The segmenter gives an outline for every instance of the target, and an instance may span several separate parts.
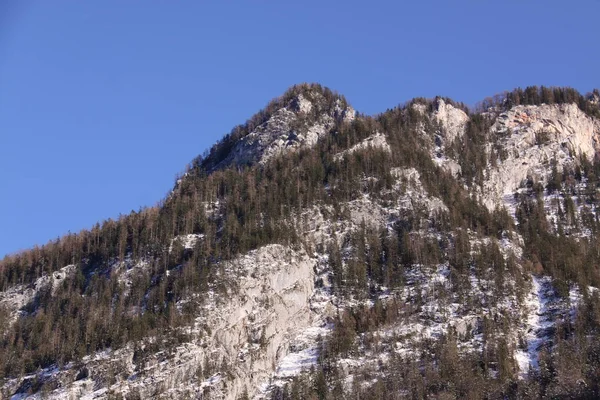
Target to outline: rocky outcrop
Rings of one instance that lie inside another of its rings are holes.
[[[504,199],[516,191],[528,179],[545,183],[551,171],[550,162],[555,159],[560,170],[565,166],[573,166],[579,162],[584,155],[591,162],[600,148],[600,122],[583,113],[576,104],[521,105],[500,113],[492,111],[485,115],[495,120],[491,130],[499,135],[497,146],[503,150],[504,157],[486,169],[483,187],[478,189],[485,204],[491,209],[504,204]],[[460,176],[461,168],[457,161],[446,155],[445,147],[464,134],[469,118],[464,111],[438,98],[430,117],[441,126],[435,137],[432,158],[436,163],[456,176]],[[425,112],[425,105],[413,105],[421,112]],[[486,150],[490,151],[491,142]]]
[[[314,90],[306,93],[300,93],[285,106],[274,112],[268,120],[237,142],[226,158],[219,164],[222,166],[234,164],[241,165],[259,163],[263,164],[274,157],[304,147],[314,146],[321,137],[328,133],[335,127],[336,123],[344,121],[349,122],[355,118],[355,112],[352,107],[343,105],[342,101],[338,98],[330,109],[325,109],[325,99],[320,92]]]
[[[456,161],[446,156],[446,148],[454,142],[458,138],[462,137],[465,131],[469,118],[467,114],[462,110],[446,102],[440,98],[435,102],[435,110],[430,117],[437,123],[440,129],[435,132],[434,141],[434,145],[432,153],[432,158],[435,163],[451,173],[454,176],[459,176],[461,171],[461,167]]]
[[[295,251],[280,245],[270,245],[252,252],[229,264],[226,268],[225,275],[237,282],[232,291],[217,300],[218,306],[210,310],[206,317],[201,319],[210,329],[212,337],[211,346],[230,367],[230,373],[233,378],[223,390],[225,399],[238,399],[245,390],[252,396],[262,383],[267,381],[278,361],[288,353],[289,342],[313,324],[316,318],[310,308],[310,300],[314,287],[314,269],[315,261],[302,251]]]
[[[450,143],[463,134],[467,123],[469,119],[468,115],[462,110],[446,102],[442,99],[438,99],[436,110],[433,114],[434,119],[441,125],[442,129],[440,133],[446,143]]]
[[[384,134],[377,132],[372,135],[348,149],[334,155],[334,160],[338,161],[344,158],[344,156],[349,155],[355,152],[371,148],[372,149],[380,149],[386,152],[390,153],[391,151],[390,147]]]
[[[27,285],[17,285],[12,287],[5,291],[0,291],[0,307],[6,310],[10,316],[9,323],[13,323],[17,319],[19,315],[28,313],[24,309],[26,306],[35,300],[37,295],[43,290],[49,290],[53,295],[66,278],[70,277],[75,273],[76,269],[75,265],[68,265],[50,274],[45,274],[36,280],[33,284]]]
[[[135,349],[130,345],[115,351],[106,351],[84,358],[79,366],[67,365],[64,369],[52,368],[41,372],[47,380],[54,381],[58,388],[45,396],[50,399],[91,398],[106,398],[110,394],[139,395],[143,398],[164,398],[177,399],[186,397],[212,399],[238,399],[246,392],[251,396],[257,394],[260,387],[268,383],[277,366],[291,350],[289,345],[306,336],[307,329],[319,331],[324,322],[311,308],[311,297],[314,291],[314,269],[316,261],[304,252],[279,245],[269,245],[256,250],[223,265],[218,277],[219,284],[210,290],[206,299],[187,299],[202,302],[195,324],[180,333],[189,335],[191,340],[169,350],[166,343],[153,346],[152,340]],[[79,371],[86,371],[85,376],[78,379],[75,375]],[[161,352],[150,351],[155,347],[161,347]]]
[[[599,147],[600,123],[586,115],[574,104],[527,106],[518,106],[497,116],[493,129],[500,135],[499,144],[504,151],[505,158],[488,169],[482,192],[484,202],[490,208],[500,205],[506,195],[514,193],[526,179],[530,178],[536,181],[546,182],[551,171],[550,164],[553,159],[557,161],[558,169],[578,163],[582,155],[592,161]]]
[[[285,220],[293,225],[300,240],[293,245],[270,244],[241,255],[231,261],[215,261],[208,289],[186,295],[174,305],[181,310],[187,306],[195,312],[185,324],[168,331],[176,340],[153,337],[93,354],[64,366],[55,365],[38,373],[5,382],[1,393],[25,397],[34,380],[48,382],[45,398],[107,398],[111,397],[237,399],[245,394],[254,399],[269,398],[271,390],[318,362],[321,339],[331,333],[331,320],[346,308],[374,305],[373,300],[331,290],[333,275],[327,248],[334,242],[340,250],[340,269],[346,268],[353,256],[353,233],[363,230],[379,235],[403,233],[398,243],[416,254],[429,254],[431,249],[441,249],[433,264],[402,262],[402,285],[374,285],[368,289],[383,302],[397,300],[402,306],[394,310],[403,316],[372,332],[382,342],[372,351],[357,343],[357,350],[337,365],[349,376],[369,363],[383,374],[391,353],[411,356],[418,344],[437,340],[452,331],[460,338],[462,351],[481,351],[483,317],[497,313],[509,314],[516,334],[508,336],[510,343],[524,342],[516,357],[522,374],[537,358],[538,344],[549,340],[541,328],[554,317],[547,306],[554,301],[548,294],[552,282],[534,280],[523,306],[511,290],[515,284],[507,277],[506,289],[497,305],[489,302],[496,283],[486,269],[468,272],[458,295],[455,267],[448,259],[463,231],[471,247],[464,256],[476,255],[482,245],[498,244],[504,257],[522,263],[523,243],[519,236],[481,239],[466,228],[443,231],[444,219],[453,207],[426,191],[418,168],[400,163],[389,170],[391,176],[355,176],[363,186],[386,179],[380,193],[365,191],[337,204],[307,204],[303,210],[293,209]],[[501,158],[485,167],[483,185],[470,188],[491,208],[500,204],[528,179],[545,182],[551,172],[550,163],[555,159],[559,168],[576,164],[584,156],[592,160],[599,146],[600,123],[581,112],[576,105],[517,106],[503,113],[486,113],[493,123],[490,137],[498,138],[485,149],[500,148]],[[354,120],[354,110],[339,99],[326,100],[320,91],[305,90],[270,110],[251,132],[225,147],[224,158],[217,158],[213,166],[263,164],[284,153],[315,145],[320,138],[333,132],[338,124]],[[433,103],[411,105],[421,114],[422,144],[436,163],[460,178],[460,165],[445,154],[450,144],[463,136],[470,117],[462,110],[439,98]],[[8,308],[14,320],[43,287],[53,291],[77,269],[70,265],[25,286],[20,284],[0,293],[0,306]],[[127,258],[123,260],[110,259],[107,267],[118,285],[132,286],[136,275],[145,273],[153,260]],[[332,156],[338,162],[347,155],[375,148],[391,154],[394,142],[386,132],[372,131],[366,139]],[[210,236],[199,234],[180,235],[162,244],[167,252],[191,253]],[[225,200],[206,202],[206,214],[218,229]],[[323,189],[328,192],[335,183],[328,183]],[[182,266],[164,272],[167,277]],[[513,311],[524,309],[524,318]]]

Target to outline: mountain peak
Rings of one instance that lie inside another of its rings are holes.
[[[347,102],[344,97],[329,89],[318,84],[303,83],[291,87],[281,96],[272,100],[267,106],[252,117],[244,124],[236,127],[209,151],[210,152],[202,162],[202,166],[208,171],[224,168],[232,165],[241,166],[265,162],[271,158],[289,151],[312,146],[323,136],[330,132],[339,123],[352,121],[355,117],[355,111]]]
[[[531,397],[598,398],[600,318],[600,290],[600,253],[594,250],[600,242],[600,124],[597,93],[584,97],[569,89],[525,89],[499,95],[479,110],[470,111],[448,98],[418,99],[374,117],[358,117],[343,97],[314,83],[293,86],[243,125],[237,127],[198,162],[164,203],[0,261],[0,398],[183,398],[280,400],[294,391],[304,399],[332,392],[336,399],[406,397],[411,387],[422,387],[412,397]],[[539,383],[551,362],[556,373]],[[204,174],[226,167],[226,173]]]

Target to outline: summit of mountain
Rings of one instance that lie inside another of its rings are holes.
[[[241,166],[267,162],[271,157],[300,148],[314,146],[319,139],[330,132],[338,122],[351,122],[355,116],[355,111],[347,102],[344,97],[318,84],[305,84],[293,85],[281,96],[273,100],[263,109],[250,118],[245,124],[237,126],[214,146],[202,162],[202,166],[210,171],[232,165]]]
[[[314,83],[294,86],[195,160],[169,196],[160,204],[0,260],[0,394],[2,398],[85,398],[320,399],[439,398],[597,398],[600,394],[600,289],[600,161],[600,111],[597,91],[585,96],[571,89],[535,87],[504,93],[471,109],[449,98],[416,99],[372,117],[357,113],[341,95]]]

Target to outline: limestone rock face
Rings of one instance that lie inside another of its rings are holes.
[[[453,106],[453,105],[446,103],[443,99],[439,99],[437,103],[437,110],[433,113],[433,117],[439,122],[442,127],[441,135],[442,135],[446,143],[450,143],[458,137],[462,136],[465,130],[466,125],[469,119],[468,115],[462,110]]]
[[[369,148],[374,149],[380,149],[386,152],[391,152],[390,147],[384,134],[377,132],[350,148],[339,153],[334,155],[334,160],[341,160],[346,155]]]
[[[330,132],[337,122],[345,121],[350,122],[355,118],[355,110],[349,106],[344,106],[338,98],[331,109],[325,109],[325,100],[322,94],[316,91],[311,91],[304,94],[300,94],[283,107],[273,113],[270,118],[236,143],[234,147],[221,165],[242,165],[258,163],[263,164],[273,157],[304,147],[310,147],[315,145],[319,139]]]
[[[551,171],[551,160],[556,160],[559,171],[566,166],[572,167],[581,161],[583,155],[591,162],[600,148],[600,121],[593,119],[580,110],[576,104],[520,105],[501,113],[490,112],[485,114],[494,120],[491,130],[498,134],[499,141],[496,145],[503,149],[505,157],[487,168],[483,185],[479,190],[485,204],[491,209],[503,204],[506,197],[512,195],[528,178],[545,184]],[[438,123],[441,128],[436,136],[432,157],[435,162],[456,176],[460,176],[461,169],[456,159],[446,156],[445,147],[464,134],[469,118],[465,112],[440,99],[436,103],[435,111],[430,114],[432,119]],[[419,110],[424,112],[425,106],[421,106]],[[489,153],[491,144],[486,148]]]
[[[229,263],[225,268],[223,278],[235,282],[231,291],[222,295],[217,295],[216,301],[208,305],[207,314],[199,318],[198,323],[210,327],[210,334],[201,342],[211,352],[203,356],[209,356],[215,361],[228,366],[229,371],[224,371],[222,366],[220,373],[228,373],[233,377],[227,388],[216,388],[222,392],[222,398],[235,400],[245,392],[252,394],[264,383],[268,381],[275,365],[288,353],[289,342],[311,326],[316,321],[316,315],[310,310],[310,300],[314,287],[314,269],[315,261],[302,251],[296,251],[280,245],[269,245],[251,252]]]
[[[362,355],[350,354],[339,362],[340,370],[358,377],[362,367],[370,365],[381,372],[393,353],[411,357],[417,343],[435,341],[451,329],[461,337],[465,348],[479,350],[483,317],[499,311],[519,315],[508,338],[513,348],[524,341],[515,354],[522,375],[537,358],[545,327],[552,325],[560,300],[551,294],[552,281],[531,277],[523,301],[509,291],[495,307],[486,302],[496,282],[487,277],[468,272],[468,288],[460,288],[474,300],[466,305],[455,294],[451,263],[446,256],[461,239],[473,255],[494,241],[503,257],[523,262],[523,237],[483,238],[469,229],[443,230],[444,217],[454,210],[441,193],[434,191],[427,169],[401,161],[390,165],[389,175],[373,175],[368,170],[355,177],[357,185],[377,187],[377,193],[366,191],[333,205],[325,202],[310,203],[285,215],[285,223],[291,223],[300,240],[291,244],[268,244],[226,261],[214,260],[214,273],[198,292],[190,292],[173,303],[173,308],[194,310],[184,324],[167,331],[178,339],[146,337],[138,343],[123,343],[120,348],[106,348],[64,365],[53,365],[36,374],[50,383],[45,398],[56,399],[85,398],[189,398],[234,400],[239,398],[268,399],[274,390],[317,363],[323,340],[334,333],[332,321],[346,308],[376,305],[370,300],[332,290],[337,285],[328,247],[340,249],[342,269],[354,264],[355,234],[370,231],[372,236],[402,233],[402,245],[415,254],[430,254],[429,250],[444,246],[435,264],[415,263],[398,267],[404,283],[395,288],[387,284],[378,288],[378,301],[399,301],[406,316],[374,331],[378,346],[374,352],[360,344]],[[575,104],[518,106],[504,112],[490,110],[482,116],[489,119],[491,142],[481,146],[485,152],[500,149],[502,157],[484,166],[482,186],[466,187],[457,155],[453,159],[450,145],[464,136],[470,119],[466,112],[439,98],[432,102],[411,105],[421,114],[414,133],[420,151],[459,180],[455,187],[462,185],[491,209],[504,204],[527,179],[545,183],[552,172],[553,159],[558,169],[574,166],[584,157],[592,160],[600,149],[600,122],[583,113]],[[340,98],[325,97],[319,90],[305,90],[282,102],[235,143],[228,143],[227,152],[210,166],[215,169],[232,165],[264,164],[278,156],[314,145],[326,135],[335,134],[336,128],[357,118],[355,111]],[[78,271],[71,265],[0,292],[0,312],[5,308],[12,324],[42,292],[51,294]],[[348,155],[358,156],[368,152],[394,159],[398,140],[381,126],[335,152],[332,165],[338,167]],[[127,288],[148,271],[151,260],[127,256],[125,260],[107,259],[105,272]],[[211,237],[206,232],[176,236],[163,243],[165,253],[192,251]],[[16,393],[25,396],[35,374],[3,381],[0,397]],[[227,199],[204,200],[208,220],[219,221]],[[336,183],[326,182],[322,190],[329,194]],[[579,295],[571,287],[569,294],[574,305]],[[181,265],[165,270],[166,277]]]
[[[222,288],[213,288],[208,293],[208,298],[200,300],[202,305],[194,324],[180,333],[189,335],[190,340],[172,349],[165,343],[148,343],[135,349],[130,345],[115,351],[108,350],[84,357],[78,367],[71,365],[64,369],[50,369],[46,375],[54,380],[59,388],[48,394],[47,398],[58,399],[85,398],[106,398],[109,393],[146,398],[178,398],[239,399],[245,392],[255,397],[261,387],[266,387],[278,364],[294,349],[290,349],[291,343],[305,343],[305,350],[312,345],[311,339],[315,339],[325,321],[311,307],[311,298],[314,294],[315,268],[316,259],[308,256],[304,251],[278,245],[269,245],[253,251],[223,265],[219,276]],[[84,379],[75,379],[74,375],[83,370],[87,371]],[[315,330],[314,338],[309,335]],[[159,347],[160,351],[150,349]]]
[[[574,104],[554,105],[526,106],[518,106],[497,116],[493,129],[500,135],[500,144],[505,151],[506,159],[500,160],[496,165],[489,168],[482,191],[485,204],[490,208],[500,204],[505,196],[513,193],[528,177],[545,183],[551,171],[550,164],[554,158],[557,162],[559,170],[568,165],[575,165],[583,155],[592,161],[599,146],[600,123],[586,115]]]
[[[36,295],[45,290],[50,291],[53,295],[61,283],[67,278],[73,275],[76,269],[74,265],[68,265],[49,275],[45,274],[39,278],[31,285],[17,285],[12,287],[5,291],[0,291],[0,309],[5,309],[10,315],[9,321],[12,325],[20,315],[24,314],[23,308],[35,300]]]
[[[435,134],[432,156],[433,161],[456,177],[460,176],[461,168],[457,161],[445,155],[445,148],[450,145],[457,139],[463,137],[469,119],[468,115],[462,110],[447,103],[442,99],[438,99],[435,106],[436,110],[432,113],[431,118],[438,123],[440,128]]]

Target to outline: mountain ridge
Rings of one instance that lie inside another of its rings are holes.
[[[600,261],[592,250],[600,227],[596,212],[600,171],[596,158],[600,129],[597,91],[585,97],[568,88],[530,88],[508,92],[476,112],[446,98],[417,99],[372,117],[356,113],[342,97],[320,85],[296,85],[195,160],[160,206],[142,210],[45,246],[5,258],[0,264],[0,352],[3,396],[65,398],[74,397],[253,398],[341,398],[355,392],[371,399],[390,389],[398,399],[425,394],[500,398],[515,393],[593,395],[598,392],[596,376],[580,367],[575,379],[554,363],[554,376],[544,375],[551,356],[574,368],[561,349],[577,346],[580,366],[593,367],[594,344],[584,339],[596,337]],[[398,387],[398,376],[410,377],[411,386]],[[451,365],[472,371],[457,374]]]

